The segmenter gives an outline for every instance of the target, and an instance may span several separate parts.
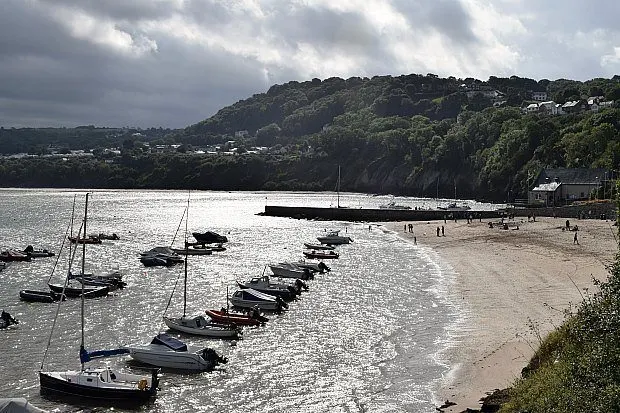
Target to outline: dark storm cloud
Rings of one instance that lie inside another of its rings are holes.
[[[87,123],[104,126],[183,127],[209,117],[224,106],[267,90],[272,84],[315,77],[321,78],[433,72],[445,76],[469,75],[483,79],[491,75],[520,75],[539,79],[564,77],[585,80],[599,75],[610,76],[620,68],[614,47],[620,46],[615,20],[620,7],[615,1],[598,1],[596,5],[572,0],[535,2],[475,0],[384,0],[313,1],[259,0],[0,0],[0,126],[73,126]]]

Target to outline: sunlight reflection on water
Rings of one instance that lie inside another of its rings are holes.
[[[189,232],[211,230],[229,237],[226,251],[203,257],[189,257],[188,310],[193,313],[225,306],[227,286],[231,295],[237,282],[262,274],[267,263],[301,259],[302,242],[316,242],[316,237],[327,228],[340,228],[355,240],[352,244],[338,247],[341,258],[328,263],[333,271],[308,282],[311,288],[282,315],[273,315],[265,327],[245,329],[243,339],[234,348],[227,342],[187,336],[182,338],[190,344],[211,346],[228,357],[231,362],[215,372],[191,375],[163,373],[158,399],[143,411],[164,412],[267,412],[434,411],[432,389],[448,369],[437,356],[439,347],[449,345],[448,331],[458,320],[458,310],[448,300],[450,274],[429,250],[403,242],[397,235],[374,226],[370,232],[366,223],[319,222],[256,216],[266,204],[327,206],[334,194],[192,192],[189,213]],[[144,268],[138,259],[140,252],[158,245],[170,245],[187,203],[187,191],[94,191],[89,208],[88,233],[116,232],[121,239],[87,247],[87,270],[104,271],[117,265],[129,287],[106,298],[87,300],[86,344],[91,350],[146,341],[165,328],[160,320],[176,281],[182,277],[183,265],[172,268]],[[26,288],[43,290],[55,261],[52,257],[25,263],[15,263],[0,274],[0,305],[21,320],[19,327],[0,332],[0,394],[5,397],[25,397],[38,406],[65,412],[77,409],[40,398],[37,375],[57,306],[19,302],[18,290]],[[5,212],[0,229],[2,248],[23,248],[27,245],[57,251],[70,221],[75,191],[1,190],[0,207]],[[44,367],[54,369],[79,368],[79,301],[71,300],[63,304]],[[342,198],[351,205],[374,205],[386,201],[361,194],[347,194]],[[182,284],[178,284],[168,313],[182,311]],[[83,194],[77,196],[76,216],[82,216]],[[109,359],[111,365],[127,367],[124,358]],[[182,225],[174,244],[182,245],[184,229]],[[52,281],[60,282],[64,272],[59,270]]]

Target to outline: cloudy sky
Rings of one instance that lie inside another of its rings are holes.
[[[207,118],[225,106],[268,89],[274,83],[319,78],[418,73],[460,77],[519,76],[533,78],[586,80],[620,73],[620,0],[607,0],[209,0],[0,0],[0,127],[74,126],[92,124],[99,126],[183,127]]]

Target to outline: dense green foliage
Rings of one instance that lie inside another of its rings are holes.
[[[125,128],[97,128],[93,126],[84,126],[73,128],[6,128],[0,127],[0,154],[10,154],[25,153],[41,155],[50,153],[53,148],[62,152],[72,150],[88,150],[128,146],[136,140],[149,141],[156,143],[164,143],[175,142],[169,138],[174,131],[169,129],[155,128],[144,130]]]
[[[561,413],[584,412],[620,412],[620,254],[610,269],[609,279],[604,282],[597,282],[601,292],[586,296],[575,314],[566,319],[564,324],[545,339],[526,370],[525,378],[519,380],[509,392],[510,401],[502,407],[501,412],[554,412]]]
[[[559,103],[600,95],[606,101],[620,98],[620,77],[582,82],[561,79],[557,81],[491,77],[487,82],[471,79],[442,78],[429,74],[344,79],[336,78],[273,85],[266,93],[258,94],[222,109],[211,118],[180,131],[148,130],[138,134],[134,131],[85,127],[73,129],[0,129],[0,150],[6,154],[18,152],[44,153],[50,145],[67,149],[92,149],[95,157],[89,160],[28,159],[0,161],[0,180],[3,186],[44,186],[227,189],[333,190],[338,165],[342,165],[342,190],[434,197],[452,197],[458,187],[458,196],[501,201],[524,197],[531,180],[542,167],[596,167],[620,170],[620,111],[614,107],[559,116],[538,112],[524,114],[523,107],[529,103],[533,92],[545,92]],[[234,156],[195,154],[191,150],[213,144],[225,145],[228,140],[235,140],[238,151]],[[164,155],[150,153],[142,143],[165,143],[183,144],[175,154]],[[245,153],[252,146],[271,147],[269,154],[260,155]],[[121,147],[122,155],[118,157],[101,154],[105,147]]]

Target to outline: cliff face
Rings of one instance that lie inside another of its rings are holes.
[[[356,192],[379,193],[410,196],[451,198],[455,197],[455,185],[456,187],[456,197],[461,198],[489,198],[488,194],[481,192],[475,176],[469,171],[462,171],[456,174],[438,170],[434,168],[426,168],[422,170],[416,170],[405,164],[395,165],[389,160],[376,161],[358,170],[349,170],[342,167],[342,190]],[[502,200],[501,194],[496,200]]]

